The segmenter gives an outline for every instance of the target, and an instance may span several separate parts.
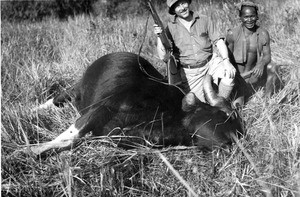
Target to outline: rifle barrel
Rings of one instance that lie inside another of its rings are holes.
[[[163,24],[158,15],[151,0],[149,0],[148,3],[150,10],[152,16],[155,23],[156,24],[160,27],[162,28],[162,32],[159,36],[163,44],[166,49],[166,50],[171,51],[172,49],[172,44],[168,38],[166,32],[165,32]]]

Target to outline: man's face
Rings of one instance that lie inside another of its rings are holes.
[[[255,27],[256,22],[258,19],[256,11],[254,7],[250,7],[244,6],[241,11],[241,20],[243,24],[247,29],[251,29]]]
[[[190,13],[189,5],[189,1],[187,0],[179,0],[179,1],[175,3],[174,8],[175,13],[177,16],[185,19],[185,18],[189,17]]]

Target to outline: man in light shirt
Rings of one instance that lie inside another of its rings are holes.
[[[204,76],[208,74],[212,76],[214,82],[218,87],[218,95],[228,100],[234,85],[234,81],[236,70],[229,60],[227,47],[224,42],[225,36],[221,34],[209,17],[208,17],[197,12],[193,12],[190,8],[191,0],[167,0],[167,5],[169,9],[169,14],[174,15],[174,19],[167,24],[166,32],[173,44],[173,53],[179,63],[182,81],[182,87],[186,93],[193,92],[200,101],[206,102],[203,90],[203,84]],[[157,39],[157,51],[160,58],[165,59],[166,55],[166,51],[158,35]],[[159,35],[162,31],[161,27],[154,25],[154,33]],[[213,45],[217,48],[219,56],[213,52]]]

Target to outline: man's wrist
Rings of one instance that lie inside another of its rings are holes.
[[[224,59],[223,57],[223,61],[228,60],[229,62],[229,57],[225,57]]]

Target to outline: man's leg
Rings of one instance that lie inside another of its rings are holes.
[[[222,58],[218,57],[213,57],[211,61],[209,63],[209,69],[208,73],[213,76],[214,81],[218,86],[218,96],[220,96],[228,100],[233,89],[235,82],[234,84],[234,79],[231,79],[225,75],[225,71]],[[221,79],[219,85],[218,83],[218,79]]]
[[[223,78],[222,78],[219,84],[218,89],[218,95],[226,99],[227,100],[229,99],[234,86],[234,79],[230,79],[230,78],[225,77]]]
[[[201,102],[206,102],[204,95],[203,88],[203,79],[208,70],[208,66],[206,66],[204,67],[192,69],[187,69],[183,68],[181,72],[182,72],[182,81],[184,85],[185,83],[185,88],[186,93],[191,92],[193,92],[196,96]]]
[[[282,80],[280,76],[279,71],[280,65],[274,64],[272,61],[267,67],[267,78],[265,86],[265,96],[268,98],[270,98],[272,94],[280,90],[283,86]]]

